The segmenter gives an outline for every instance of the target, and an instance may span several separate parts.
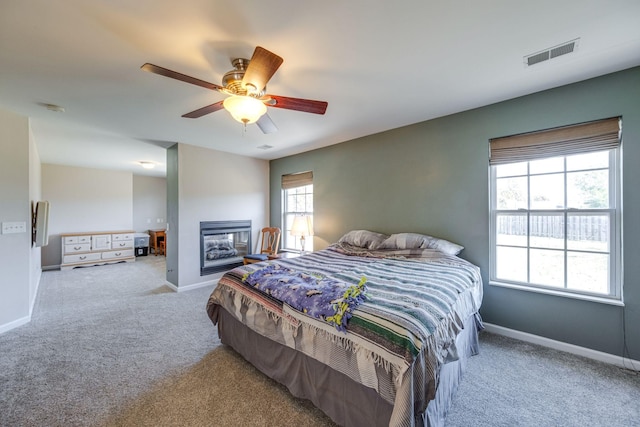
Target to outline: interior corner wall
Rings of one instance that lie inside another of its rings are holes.
[[[158,177],[138,175],[133,175],[133,230],[137,232],[147,232],[154,229],[165,229],[167,219],[167,181],[165,177]]]
[[[180,233],[179,186],[179,144],[175,144],[167,149],[167,170],[166,174],[167,196],[167,223],[166,238],[167,242],[178,242]],[[166,249],[166,280],[170,283],[177,287],[179,283],[179,279],[178,275],[179,269],[179,262],[181,250],[178,244],[167,244]]]
[[[168,150],[167,175],[167,184],[169,205],[169,233],[167,242],[168,270],[174,268],[172,251],[176,249],[180,253],[176,263],[178,272],[167,272],[167,280],[179,288],[201,285],[216,279],[220,274],[200,276],[200,232],[199,227],[201,221],[252,220],[252,237],[254,245],[260,229],[269,224],[269,161],[231,154],[185,144],[178,144]],[[170,206],[177,197],[178,207],[177,212]],[[177,241],[177,248],[173,242]]]
[[[0,222],[21,222],[26,224],[26,233],[0,234],[0,305],[0,333],[29,322],[30,317],[31,259],[32,255],[31,246],[30,175],[30,135],[28,118],[0,109],[0,170]]]
[[[636,189],[640,179],[640,80],[640,67],[631,69],[460,113],[365,137],[301,154],[270,161],[271,221],[278,226],[281,215],[281,197],[280,182],[282,174],[312,170],[314,175],[314,248],[323,248],[351,229],[369,229],[388,233],[414,231],[446,238],[466,246],[461,256],[481,267],[484,281],[484,300],[481,313],[486,322],[619,356],[640,360],[640,262],[640,220],[640,192]],[[624,307],[499,287],[488,284],[490,242],[489,237],[489,187],[488,140],[493,138],[617,116],[623,117],[623,217]]]
[[[55,268],[61,264],[61,243],[60,234],[76,232],[132,230],[133,226],[133,173],[127,172],[47,164],[42,164],[42,197],[50,202],[49,229],[49,244],[42,248],[42,268]]]
[[[29,132],[29,189],[30,211],[34,213],[37,202],[41,200],[41,164],[39,155],[32,132],[30,127]],[[32,245],[30,257],[30,281],[29,288],[30,314],[31,314],[36,298],[42,272],[41,263],[41,248]]]

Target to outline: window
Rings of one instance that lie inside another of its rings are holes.
[[[491,178],[491,264],[490,279],[493,284],[512,285],[556,293],[621,300],[621,270],[620,159],[619,118],[580,125],[491,140],[490,174]],[[599,130],[593,131],[593,124],[599,125]],[[591,136],[589,129],[598,134]]]
[[[313,220],[313,176],[312,172],[303,172],[303,173],[284,175],[282,177],[282,185],[283,215],[282,222],[283,226],[282,241],[282,249],[302,250],[300,237],[292,236],[291,231],[293,224],[294,217],[298,215],[309,215]],[[304,251],[313,251],[313,238],[305,238]]]

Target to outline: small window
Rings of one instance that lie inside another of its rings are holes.
[[[302,246],[300,237],[293,236],[291,233],[295,216],[304,215],[309,216],[313,221],[313,176],[312,172],[304,172],[299,174],[285,175],[282,178],[282,185],[283,215],[282,222],[283,226],[282,241],[282,248],[292,250],[302,250]],[[313,251],[313,238],[307,237],[304,244],[304,251]]]
[[[517,161],[498,153],[500,160],[491,162],[491,264],[490,279],[493,284],[515,285],[540,290],[551,290],[555,293],[600,297],[621,300],[621,271],[620,158],[619,124],[616,118],[608,134],[612,145],[602,145],[602,136],[598,137],[600,142],[594,147],[588,147],[588,141],[572,139],[573,143],[557,139],[552,133],[558,130],[544,131],[546,135],[536,134],[534,149],[520,141],[510,144],[510,149],[517,148]],[[492,156],[504,146],[504,137],[500,144],[491,145]],[[539,143],[544,139],[555,141],[541,149]]]

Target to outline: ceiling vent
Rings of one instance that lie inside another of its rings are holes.
[[[574,52],[578,48],[578,43],[580,39],[578,38],[551,48],[546,49],[542,51],[529,55],[524,57],[524,62],[525,66],[530,66],[552,59]]]
[[[260,146],[256,147],[259,149],[265,150],[273,148],[273,146],[265,144]]]

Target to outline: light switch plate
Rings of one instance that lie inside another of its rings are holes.
[[[2,225],[2,234],[21,233],[26,233],[26,222],[3,222]]]

